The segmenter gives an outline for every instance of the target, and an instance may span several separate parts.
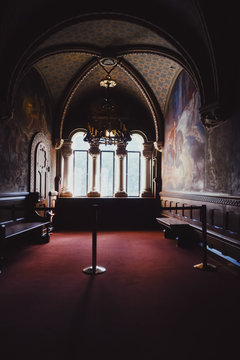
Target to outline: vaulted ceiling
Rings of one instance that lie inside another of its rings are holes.
[[[142,104],[151,114],[155,124],[156,140],[158,140],[159,128],[159,117],[165,113],[168,98],[176,77],[183,68],[174,58],[179,58],[179,51],[175,46],[158,32],[133,19],[112,15],[111,17],[102,15],[102,18],[91,17],[75,19],[55,29],[44,37],[31,54],[32,64],[41,75],[45,82],[56,108],[61,109],[57,116],[61,118],[60,131],[62,137],[62,129],[67,111],[89,94],[101,95],[100,81],[109,74],[117,84],[117,89],[113,91],[121,98],[123,94],[131,100],[133,107],[136,100]]]
[[[82,21],[58,31],[47,38],[35,51],[35,55],[38,59],[33,66],[40,72],[48,85],[52,97],[55,103],[59,101],[69,85],[77,82],[81,82],[81,88],[77,93],[79,97],[82,92],[98,86],[101,79],[106,76],[106,71],[111,71],[111,75],[116,81],[118,85],[126,91],[141,93],[130,74],[121,62],[123,60],[134,68],[135,73],[139,73],[151,88],[158,100],[162,110],[164,112],[169,89],[170,89],[173,81],[181,68],[178,63],[165,55],[160,55],[160,50],[167,52],[167,49],[178,52],[171,44],[158,34],[140,25],[125,21],[118,20],[100,19],[102,20]],[[99,62],[92,61],[96,58],[100,60],[108,56],[112,56],[116,57],[118,62],[116,67],[112,70],[112,66],[104,66]],[[88,68],[87,73],[82,70]]]
[[[165,114],[170,93],[178,74],[184,69],[189,73],[199,90],[202,108],[206,108],[221,101],[221,93],[230,81],[221,71],[228,59],[220,50],[221,46],[220,37],[228,45],[226,32],[232,30],[229,19],[225,13],[225,8],[218,5],[218,18],[214,13],[214,1],[207,5],[204,1],[190,0],[177,1],[169,0],[150,1],[131,8],[128,0],[117,4],[107,1],[103,3],[79,4],[70,0],[66,3],[59,4],[53,0],[23,0],[20,7],[16,0],[8,0],[2,13],[2,27],[0,47],[2,55],[0,59],[2,76],[0,99],[3,111],[5,101],[6,107],[11,107],[18,87],[25,75],[33,68],[39,73],[44,82],[50,97],[57,129],[56,137],[61,137],[64,126],[64,121],[69,111],[79,104],[83,105],[89,94],[101,97],[100,81],[109,73],[117,84],[115,91],[116,97],[130,99],[129,104],[141,104],[153,120],[157,141],[161,136],[161,122]],[[221,18],[225,21],[225,33],[222,28]]]

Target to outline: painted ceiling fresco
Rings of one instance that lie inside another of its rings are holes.
[[[83,95],[85,91],[89,90],[93,84],[96,90],[100,87],[100,81],[105,78],[107,74],[101,66],[97,65],[79,84],[78,88],[74,96],[73,102],[76,98],[77,99]],[[142,93],[131,78],[121,67],[117,66],[112,70],[111,74],[112,80],[113,78],[116,83],[117,88],[121,87],[122,91],[126,92],[126,91],[130,94],[134,94],[142,98]]]
[[[136,23],[113,19],[84,20],[76,24],[72,24],[52,33],[36,48],[35,55],[36,59],[38,53],[41,55],[34,65],[46,83],[53,101],[57,107],[64,98],[76,100],[82,96],[84,91],[94,91],[99,85],[99,81],[106,75],[106,71],[96,62],[107,56],[107,49],[112,48],[115,52],[113,57],[119,62],[110,74],[118,84],[118,89],[138,97],[141,102],[148,106],[144,92],[136,78],[138,77],[150,88],[156,99],[163,114],[164,114],[169,95],[175,80],[182,68],[172,57],[166,55],[168,51],[178,53],[177,49],[167,40],[156,32]],[[67,91],[72,88],[73,84],[79,84],[73,93]],[[160,49],[160,52],[148,51],[151,47]],[[123,66],[122,61],[131,68],[132,72],[128,70],[128,66]],[[86,67],[88,71],[82,71]]]
[[[84,66],[91,58],[91,55],[82,53],[73,52],[64,53],[56,54],[44,58],[39,61],[35,66],[44,78],[49,87],[52,96],[56,102],[59,100],[62,93],[69,83],[69,81],[75,77],[80,68]]]
[[[140,53],[136,54],[129,54],[124,56],[143,76],[152,89],[159,103],[163,113],[165,112],[166,103],[169,93],[170,88],[171,90],[171,85],[175,79],[181,68],[181,66],[174,61],[166,57],[161,56],[153,54],[150,55],[145,53]]]
[[[93,20],[83,21],[79,23],[68,26],[65,28],[50,36],[43,42],[39,48],[43,49],[52,46],[67,44],[83,44],[95,46],[102,48],[113,46],[133,45],[140,44],[162,46],[177,51],[173,45],[158,34],[138,24],[130,22],[111,19],[100,19],[98,20]]]

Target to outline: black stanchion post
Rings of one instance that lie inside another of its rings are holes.
[[[207,222],[206,205],[202,205],[201,209],[201,213],[202,231],[202,263],[195,265],[194,264],[194,268],[202,270],[212,270],[216,269],[216,266],[213,265],[208,263],[207,258]]]
[[[96,273],[97,251],[97,214],[97,204],[94,204],[93,207],[93,221],[92,238],[92,267],[94,275]]]
[[[106,271],[106,268],[105,268],[101,266],[97,266],[97,228],[98,208],[99,204],[93,204],[92,207],[93,211],[92,216],[93,220],[92,227],[92,266],[90,266],[86,268],[82,269],[85,274],[94,275],[100,274]]]

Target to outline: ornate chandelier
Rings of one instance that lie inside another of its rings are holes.
[[[91,118],[88,124],[88,130],[84,140],[88,142],[103,144],[108,145],[120,143],[126,143],[132,140],[124,122],[120,119],[117,107],[113,102],[109,95],[109,89],[114,88],[117,84],[110,76],[108,72],[106,78],[100,81],[100,86],[106,88],[106,96],[103,101],[103,103],[97,113],[93,116]]]

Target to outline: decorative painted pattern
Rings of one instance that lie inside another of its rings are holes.
[[[107,74],[102,67],[98,65],[83,79],[74,95],[72,101],[79,99],[84,93],[90,89],[95,89],[99,87],[100,88],[99,84],[102,79],[106,77]],[[144,102],[143,96],[139,89],[131,78],[125,71],[118,66],[113,69],[111,73],[111,77],[116,81],[118,88],[121,88],[121,91],[126,92],[136,97],[142,97],[142,101]]]
[[[72,52],[63,53],[52,55],[40,60],[35,66],[35,67],[43,76],[50,89],[52,96],[55,102],[57,102],[65,88],[77,73],[92,57],[92,55],[84,53]]]
[[[128,94],[136,98],[136,97],[149,109],[152,114],[155,126],[156,132],[156,141],[158,141],[158,128],[156,116],[149,101],[149,100],[143,90],[135,81],[125,69],[119,65],[113,69],[111,73],[111,76],[114,81],[116,81],[117,85],[121,92]],[[98,86],[100,88],[99,84],[102,79],[106,77],[106,73],[103,68],[99,65],[98,65],[88,73],[90,74],[85,75],[83,79],[79,83],[78,88],[74,92],[74,93],[69,100],[68,105],[70,107],[81,98],[84,94],[90,88],[96,90]],[[65,109],[63,116],[63,120],[65,115],[67,109]]]
[[[119,20],[107,19],[100,19],[98,20],[90,20],[71,25],[57,32],[49,37],[38,49],[42,49],[51,46],[68,44],[86,44],[103,48],[109,46],[137,45],[137,44],[154,45],[161,46],[176,51],[175,47],[158,34],[143,26],[131,22]]]
[[[39,49],[47,48],[50,46],[61,46],[64,50],[65,45],[80,45],[96,46],[99,48],[105,48],[110,46],[119,47],[126,45],[154,45],[177,51],[172,45],[157,33],[141,25],[127,21],[112,19],[99,19],[95,20],[82,21],[76,24],[70,25],[50,36],[47,40],[43,42]],[[176,74],[181,67],[174,61],[166,57],[155,54],[141,52],[125,55],[124,57],[143,77],[152,89],[159,103],[163,113],[164,112],[169,92]],[[70,51],[48,56],[37,63],[35,67],[42,75],[47,83],[53,98],[56,103],[60,100],[61,96],[68,85],[85,64],[93,58],[93,55],[81,51],[77,52]],[[113,73],[120,87],[129,92],[134,93],[138,96],[143,97],[139,89],[133,79],[124,72],[119,65]],[[81,82],[80,89],[75,93],[74,98],[83,91],[95,86],[105,74],[100,66],[92,72]]]
[[[180,193],[166,192],[165,191],[159,194],[163,197],[168,197],[182,199],[186,199],[196,201],[200,201],[203,203],[207,202],[221,205],[225,206],[229,206],[240,207],[240,198],[238,197],[233,197],[227,196],[221,195],[223,196],[216,196],[214,193],[213,195],[209,194],[208,195],[204,194],[204,195],[192,193],[190,194],[179,192]]]
[[[181,67],[174,61],[166,57],[155,54],[142,53],[124,55],[124,57],[127,61],[136,68],[136,69],[143,77],[152,89],[158,101],[163,112],[164,112],[169,92],[169,89],[171,89],[173,80]],[[54,100],[56,102],[60,99],[61,95],[69,83],[85,64],[92,59],[92,54],[73,52],[52,55],[40,60],[35,66],[45,79]],[[118,65],[111,73],[122,89],[138,96],[142,97],[142,95],[135,83]],[[80,89],[75,93],[74,99],[81,92],[86,90],[92,87],[95,88],[102,78],[106,77],[106,73],[100,65],[90,73],[82,83]]]
[[[166,57],[155,54],[141,53],[137,53],[133,54],[129,54],[124,56],[125,59],[135,67],[140,74],[144,77],[146,81],[152,89],[159,103],[164,114],[167,101],[169,95],[169,91],[172,87],[172,84],[176,76],[181,68],[181,66],[174,61]]]

